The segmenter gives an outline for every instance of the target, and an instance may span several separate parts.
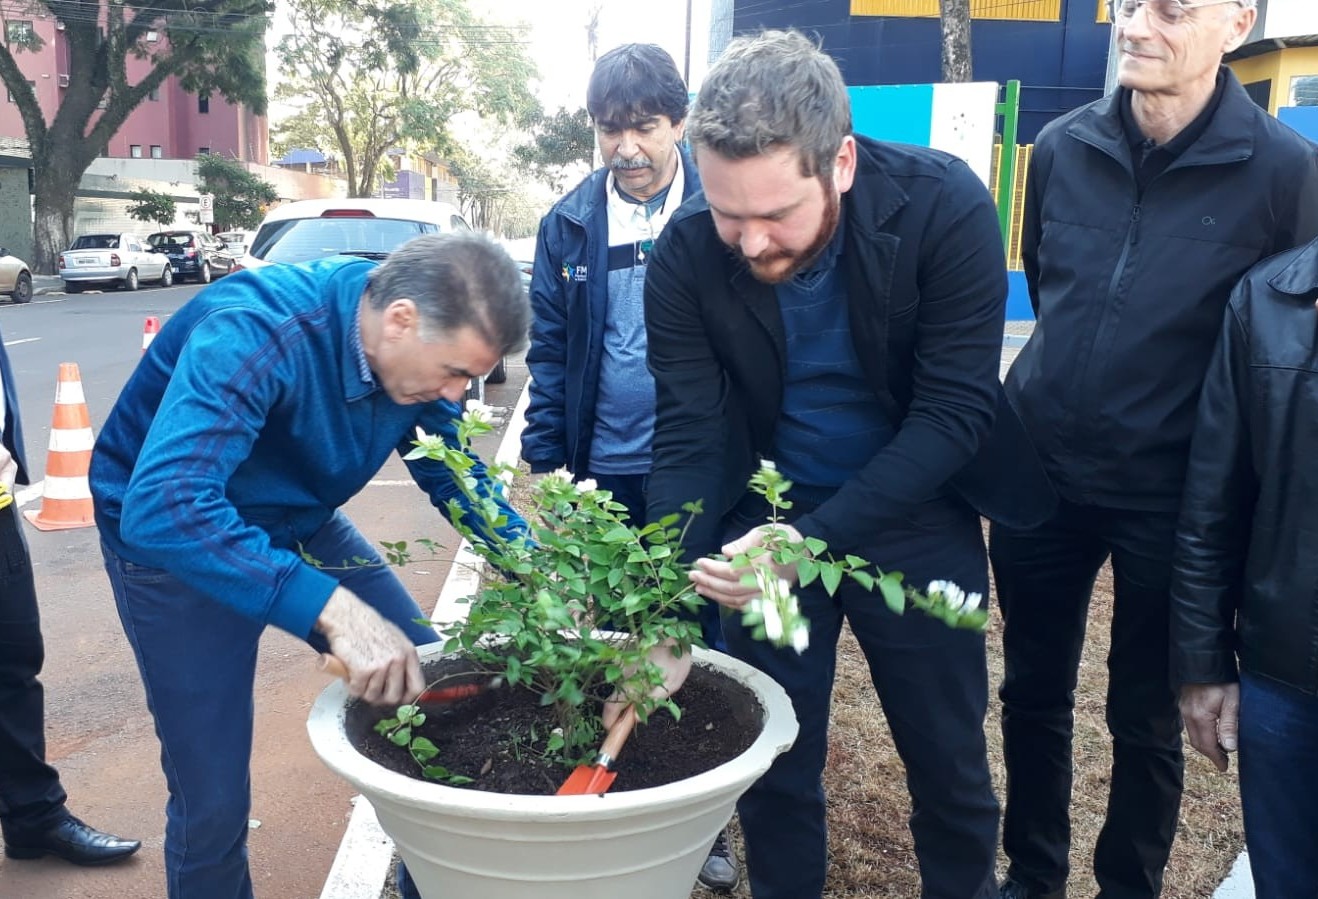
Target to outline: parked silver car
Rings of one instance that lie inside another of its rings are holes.
[[[23,260],[9,253],[7,249],[0,247],[0,294],[9,294],[14,304],[24,304],[31,301],[33,294],[33,284],[29,267]]]
[[[130,233],[102,233],[83,235],[77,238],[69,249],[60,254],[58,262],[59,274],[68,293],[77,293],[89,286],[104,285],[115,285],[127,290],[136,290],[142,281],[158,282],[165,288],[173,284],[173,271],[168,257],[153,251],[140,236]]]

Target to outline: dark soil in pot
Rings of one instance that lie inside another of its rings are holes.
[[[543,747],[555,724],[550,710],[530,690],[501,687],[450,705],[424,707],[428,720],[413,733],[430,739],[440,751],[432,763],[475,780],[465,788],[508,794],[553,795],[572,770],[544,757]],[[613,767],[619,775],[609,792],[650,788],[695,776],[733,759],[751,746],[762,728],[763,711],[753,693],[742,684],[697,663],[675,699],[683,712],[679,721],[663,710],[655,713],[647,724],[638,724]],[[393,771],[420,779],[420,770],[405,748],[393,745],[374,730],[375,723],[394,712],[355,701],[346,712],[346,733],[351,743],[364,756]],[[424,669],[428,682],[445,675],[445,686],[461,681],[446,676],[471,666],[456,658],[426,662]]]

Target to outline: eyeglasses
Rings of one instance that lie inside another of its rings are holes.
[[[1178,25],[1186,19],[1189,12],[1195,9],[1229,3],[1239,3],[1243,6],[1242,0],[1203,0],[1203,2],[1183,2],[1183,0],[1108,0],[1109,13],[1112,20],[1131,20],[1139,8],[1147,6],[1149,10],[1160,21],[1169,25]]]

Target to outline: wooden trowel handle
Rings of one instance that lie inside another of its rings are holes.
[[[607,767],[613,762],[631,734],[637,722],[635,707],[629,704],[622,714],[610,729],[600,749],[596,763]]]
[[[327,653],[320,654],[318,666],[320,670],[333,677],[340,678],[346,681],[349,677],[349,672],[347,666],[334,655]]]

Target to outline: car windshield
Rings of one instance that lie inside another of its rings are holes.
[[[96,234],[94,235],[84,235],[77,238],[69,249],[79,250],[119,249],[119,235]]]
[[[184,232],[182,233],[159,233],[150,235],[147,239],[152,247],[160,249],[165,249],[191,247],[195,244],[191,234]]]
[[[433,223],[366,216],[333,216],[268,222],[262,225],[248,250],[251,255],[266,262],[292,264],[344,253],[381,258],[416,236],[439,231]]]

